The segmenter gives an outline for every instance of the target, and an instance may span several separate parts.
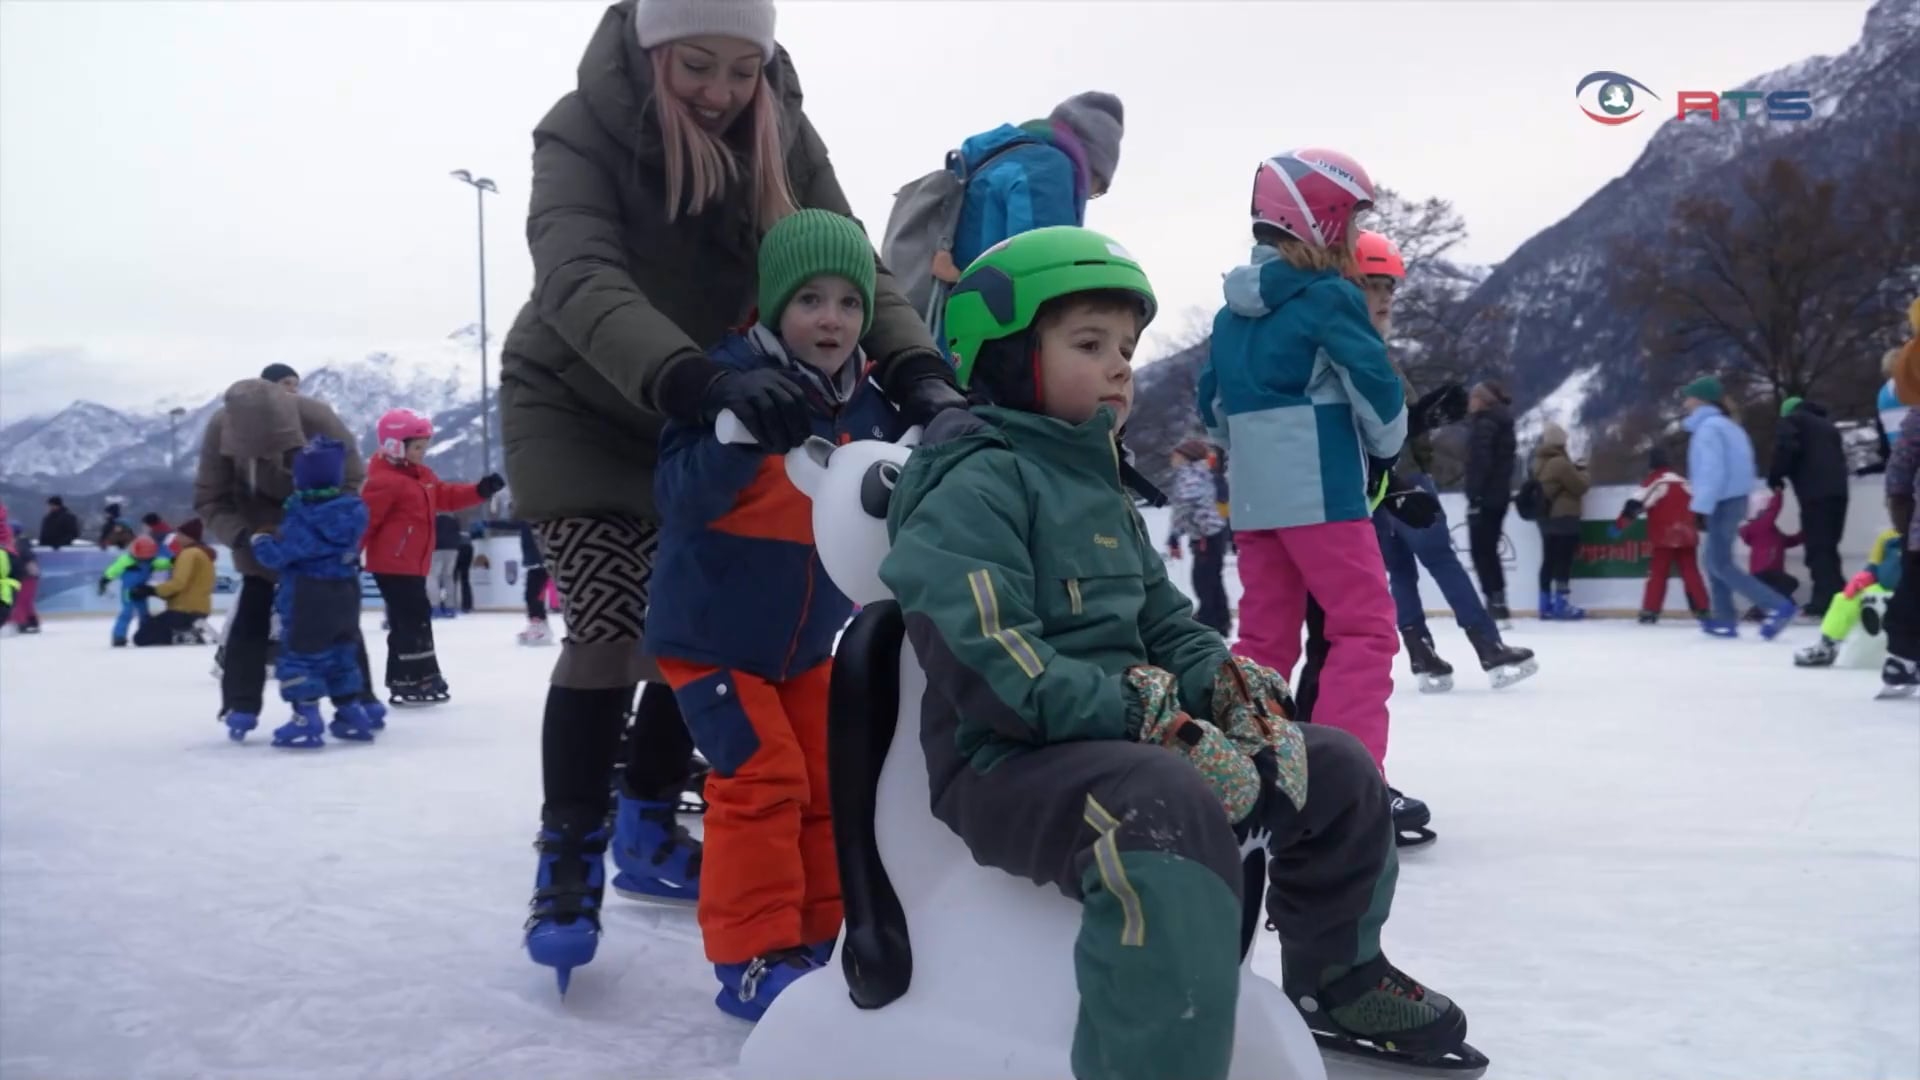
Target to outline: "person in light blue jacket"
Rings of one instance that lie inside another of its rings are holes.
[[[1683,390],[1688,415],[1683,424],[1691,436],[1688,450],[1689,478],[1693,493],[1691,506],[1706,537],[1704,559],[1712,605],[1711,616],[1702,621],[1702,629],[1713,637],[1738,637],[1737,614],[1733,597],[1736,592],[1769,614],[1760,632],[1768,640],[1778,635],[1798,611],[1793,602],[1739,567],[1733,552],[1734,538],[1747,513],[1750,495],[1759,482],[1752,443],[1746,432],[1725,413],[1725,394],[1718,378],[1706,375],[1688,384]]]

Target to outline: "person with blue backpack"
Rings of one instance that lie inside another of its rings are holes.
[[[1715,376],[1704,376],[1691,381],[1683,390],[1688,414],[1683,424],[1689,433],[1688,472],[1693,491],[1692,508],[1706,539],[1704,560],[1709,582],[1712,614],[1701,622],[1703,631],[1715,637],[1737,638],[1738,613],[1733,600],[1736,591],[1768,614],[1760,632],[1765,639],[1775,638],[1798,612],[1793,602],[1739,567],[1732,552],[1735,537],[1747,514],[1750,496],[1759,480],[1752,443],[1746,432],[1726,414],[1723,386]]]

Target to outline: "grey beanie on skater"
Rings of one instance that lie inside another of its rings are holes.
[[[773,0],[638,0],[633,17],[633,24],[639,45],[646,49],[692,37],[713,35],[743,40],[759,46],[764,60],[770,62],[774,56],[776,16]]]
[[[1056,106],[1049,118],[1068,127],[1080,143],[1097,188],[1103,191],[1110,185],[1117,167],[1124,127],[1124,108],[1119,98],[1111,93],[1099,91],[1089,91],[1074,96]]]

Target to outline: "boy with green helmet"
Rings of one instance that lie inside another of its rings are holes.
[[[1290,723],[1290,691],[1278,673],[1229,653],[1220,635],[1195,621],[1123,487],[1117,434],[1132,409],[1131,354],[1157,307],[1147,276],[1119,243],[1082,227],[1053,227],[1022,233],[990,249],[968,267],[948,299],[944,323],[960,383],[981,405],[936,416],[903,469],[889,504],[890,551],[881,566],[928,682],[921,720],[934,811],[983,864],[1058,887],[1085,907],[1074,955],[1082,999],[1070,1064],[1077,1080],[1225,1078],[1231,1056],[1242,944],[1242,840],[1263,833],[1273,866],[1268,912],[1285,946],[1285,988],[1325,1041],[1356,1049],[1355,1037],[1396,1045],[1399,1058],[1473,1065],[1461,1010],[1392,967],[1378,948],[1397,872],[1384,783],[1364,747],[1344,731]]]

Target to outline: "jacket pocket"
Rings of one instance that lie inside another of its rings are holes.
[[[1097,546],[1099,538],[1111,538],[1113,534],[1101,529],[1087,552],[1068,554],[1056,553],[1042,559],[1036,568],[1041,602],[1037,613],[1048,628],[1071,629],[1122,613],[1137,610],[1144,597],[1143,571],[1130,534],[1119,534],[1119,543],[1111,548]]]
[[[282,588],[292,588],[292,626],[282,630],[288,636],[287,647],[294,653],[317,653],[336,645],[353,643],[358,630],[360,595],[357,578],[319,578],[302,576],[283,579]]]
[[[392,558],[398,560],[405,552],[410,544],[411,539],[414,530],[412,526],[408,526],[402,535],[401,539],[392,552]]]
[[[760,747],[759,740],[730,671],[723,669],[677,688],[676,693],[686,723],[696,745],[718,776],[730,777],[750,760]]]

